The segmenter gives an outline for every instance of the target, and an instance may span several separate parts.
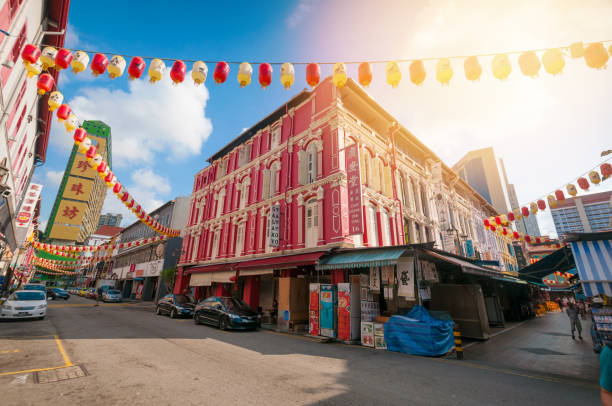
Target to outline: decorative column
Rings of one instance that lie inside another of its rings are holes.
[[[305,225],[304,221],[305,211],[304,202],[304,198],[302,194],[297,195],[297,206],[298,204],[297,210],[298,214],[297,219],[297,248],[304,248],[305,244],[304,235],[304,229]]]
[[[323,215],[324,189],[321,185],[317,190],[317,199],[318,221],[318,234],[317,245],[325,245],[324,233],[325,223]]]

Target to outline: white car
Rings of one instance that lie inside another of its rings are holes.
[[[0,299],[0,319],[34,318],[42,319],[45,317],[47,308],[47,302],[45,293],[37,290],[20,290],[14,292],[6,299]]]

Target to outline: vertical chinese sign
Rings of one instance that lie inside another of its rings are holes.
[[[270,211],[270,224],[269,245],[272,247],[279,247],[279,239],[280,217],[280,206],[278,203],[271,206]]]
[[[362,203],[361,182],[360,177],[359,154],[358,146],[356,143],[346,147],[346,167],[347,177],[348,201],[349,235],[363,234]]]
[[[19,246],[25,241],[29,228],[32,223],[35,210],[37,204],[42,190],[43,185],[31,183],[28,188],[19,212],[17,213],[16,230],[16,240]]]

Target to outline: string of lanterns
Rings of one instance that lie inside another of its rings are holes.
[[[534,236],[520,233],[500,224],[492,224],[489,219],[485,219],[484,222],[485,229],[486,229],[492,232],[497,233],[505,237],[513,239],[517,241],[524,241],[531,245],[536,245],[547,244],[552,247],[557,248],[561,248],[561,246],[566,244],[556,243],[552,243],[550,238],[546,237]]]
[[[43,243],[36,241],[32,243],[32,246],[37,249],[46,251],[51,253],[50,250],[56,251],[75,252],[96,252],[111,249],[113,250],[117,248],[121,249],[150,244],[167,240],[169,238],[164,235],[157,236],[124,243],[113,243],[115,244],[108,243],[95,246],[58,245]]]
[[[565,194],[562,189],[557,189],[546,196],[521,207],[522,208],[516,208],[506,214],[502,214],[483,220],[484,224],[486,228],[505,226],[523,217],[527,218],[531,214],[535,215],[540,211],[544,211],[547,207],[551,208],[555,208],[558,203],[566,199]],[[586,192],[589,191],[591,184],[597,185],[601,182],[606,180],[612,177],[612,164],[605,162],[599,165],[599,170],[601,174],[595,168],[587,173],[579,177],[576,181],[579,188]],[[571,197],[575,197],[578,193],[578,188],[572,183],[568,183],[565,188],[567,192]]]
[[[72,275],[80,273],[76,271],[70,271],[66,270],[59,266],[49,261],[42,258],[35,257],[34,259],[33,257],[33,262],[35,266],[44,268],[50,271],[52,271],[56,272],[60,274],[67,274]]]
[[[342,88],[348,79],[348,75],[346,65],[358,64],[358,83],[367,88],[373,80],[372,64],[385,64],[386,82],[394,88],[398,87],[402,77],[400,63],[409,63],[409,77],[413,84],[420,85],[425,81],[427,74],[423,61],[437,60],[435,75],[436,80],[443,85],[448,85],[455,73],[450,59],[464,59],[464,73],[467,80],[476,81],[482,76],[483,68],[478,58],[492,56],[491,67],[494,78],[505,81],[512,72],[512,66],[508,55],[519,54],[518,63],[521,73],[526,76],[534,78],[538,76],[542,68],[549,74],[556,75],[561,74],[565,66],[565,55],[569,54],[572,59],[584,58],[586,65],[594,69],[604,69],[612,52],[612,44],[607,51],[604,44],[612,41],[602,41],[586,44],[577,41],[568,46],[558,48],[508,52],[499,54],[487,54],[438,58],[405,59],[362,62],[331,62],[309,63],[293,62],[253,63],[258,65],[258,80],[262,88],[268,87],[272,82],[273,70],[272,65],[280,65],[280,81],[285,89],[289,89],[295,82],[295,65],[306,65],[305,78],[308,85],[314,88],[321,80],[320,65],[333,65],[332,80],[337,87]],[[164,61],[172,61],[169,76],[175,84],[180,84],[186,79],[187,67],[184,61],[175,59],[133,56],[94,51],[87,51],[64,48],[58,50],[52,46],[45,46],[42,51],[35,44],[26,44],[23,49],[21,55],[29,76],[41,75],[41,85],[49,91],[52,86],[48,74],[40,74],[52,67],[58,71],[71,68],[75,74],[85,71],[88,66],[95,77],[107,73],[112,80],[122,76],[126,69],[130,80],[139,79],[143,76],[146,68],[145,58],[150,60],[148,74],[150,83],[155,83],[162,79],[167,69]],[[191,76],[196,85],[204,84],[208,75],[208,63],[215,64],[213,79],[218,84],[225,83],[230,75],[230,64],[238,65],[237,80],[240,87],[246,87],[252,82],[253,66],[248,62],[240,62],[185,60],[193,63]],[[131,58],[129,65],[124,58]],[[110,61],[106,54],[112,55]],[[537,52],[543,54],[539,58]]]
[[[39,259],[47,261],[47,262],[59,265],[64,265],[69,266],[74,268],[78,268],[88,266],[96,263],[102,261],[106,261],[113,257],[110,255],[102,255],[104,256],[99,256],[83,258],[79,260],[75,261],[70,261],[37,257]]]

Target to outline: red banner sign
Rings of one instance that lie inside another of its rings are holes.
[[[349,231],[349,235],[363,234],[362,207],[362,198],[360,174],[359,155],[358,144],[353,144],[345,148],[346,156],[347,188],[348,188],[348,209]]]

